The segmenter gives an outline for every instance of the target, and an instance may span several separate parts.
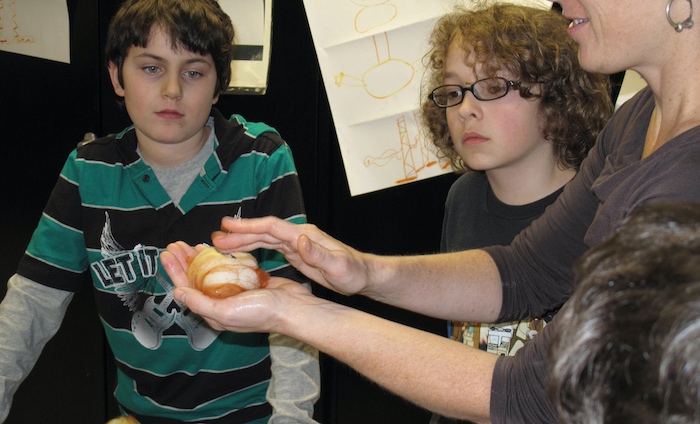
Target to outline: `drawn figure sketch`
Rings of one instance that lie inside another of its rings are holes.
[[[13,43],[35,43],[35,38],[30,35],[23,35],[21,26],[17,16],[16,5],[16,1],[4,0],[0,0],[0,44]]]
[[[69,20],[66,0],[0,0],[0,51],[4,51],[68,63],[70,63],[70,47]]]
[[[441,167],[417,115],[419,106],[423,56],[427,50],[427,38],[437,18],[454,6],[453,1],[437,0],[342,0],[331,2],[320,0],[304,0],[305,5],[338,136],[351,194],[357,195],[383,189],[449,172],[449,167]]]

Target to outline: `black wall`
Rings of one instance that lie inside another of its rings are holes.
[[[454,178],[453,174],[357,197],[350,197],[330,112],[303,7],[302,0],[277,0],[274,5],[272,58],[268,93],[264,96],[222,96],[217,106],[224,114],[239,113],[252,121],[263,121],[277,128],[292,148],[303,188],[309,221],[356,248],[377,253],[420,253],[437,251],[445,195]],[[120,3],[116,0],[68,0],[71,25],[71,64],[64,64],[0,51],[0,140],[4,154],[0,157],[1,187],[0,229],[3,239],[0,266],[1,296],[26,246],[65,159],[86,131],[102,135],[118,131],[129,124],[127,115],[118,107],[103,64],[102,51],[107,24]],[[67,423],[99,423],[116,414],[112,393],[113,368],[89,287],[76,294],[59,334],[50,341],[33,372],[19,389],[7,424],[48,422]],[[323,356],[323,396],[317,407],[317,419],[323,423],[358,424],[426,423],[430,414],[378,388],[333,359]],[[359,298],[344,298],[316,288],[318,294],[388,318],[431,331],[443,332],[444,323]]]

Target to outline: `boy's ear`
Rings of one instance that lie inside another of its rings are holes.
[[[108,64],[108,70],[113,87],[116,94],[121,97],[124,97],[124,90],[119,80],[119,71],[118,67],[115,63],[110,61]]]

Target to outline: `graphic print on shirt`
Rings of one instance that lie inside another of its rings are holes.
[[[187,334],[188,341],[192,348],[200,351],[208,347],[218,336],[219,332],[210,328],[201,317],[193,313],[183,305],[173,299],[174,286],[158,271],[159,248],[139,244],[129,251],[123,248],[113,235],[109,214],[105,211],[105,222],[100,239],[102,260],[90,264],[93,271],[105,288],[112,288],[124,305],[132,312],[131,329],[134,336],[141,345],[152,350],[158,349],[162,343],[164,332],[176,324]],[[165,294],[158,302],[157,285],[165,290]],[[140,293],[147,295],[146,301],[140,302]]]
[[[448,330],[450,338],[472,347],[475,347],[493,354],[508,356],[512,356],[528,341],[533,339],[538,333],[542,331],[547,322],[546,320],[538,318],[497,324],[491,324],[468,322],[450,322]]]

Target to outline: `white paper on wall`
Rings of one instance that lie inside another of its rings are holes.
[[[231,17],[234,28],[234,58],[231,64],[232,75],[227,94],[251,94],[262,95],[266,93],[268,79],[271,50],[272,18],[272,10],[273,0],[219,0],[220,7]]]
[[[20,54],[66,63],[70,63],[70,29],[68,12],[66,0],[0,0],[0,50]]]

